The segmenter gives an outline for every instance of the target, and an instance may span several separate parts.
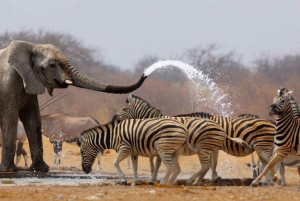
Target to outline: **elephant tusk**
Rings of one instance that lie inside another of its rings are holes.
[[[65,83],[70,85],[74,83],[70,80],[65,80]]]

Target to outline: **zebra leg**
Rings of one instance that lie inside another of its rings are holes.
[[[157,156],[156,158],[156,162],[154,168],[151,178],[151,179],[148,183],[148,184],[153,185],[155,180],[157,179],[157,177],[158,171],[161,165],[161,160],[160,156]],[[153,160],[153,157],[152,158]]]
[[[24,148],[22,146],[22,154],[24,158],[26,168],[28,165],[28,155]]]
[[[268,173],[269,170],[271,170],[271,174],[274,173],[274,166],[279,162],[282,160],[283,160],[283,158],[287,156],[287,154],[283,154],[279,155],[278,154],[276,151],[272,156],[271,159],[264,169],[262,173],[252,182],[251,186],[253,187],[257,187],[259,183],[259,182],[262,178],[264,176]],[[273,172],[272,170],[273,168]]]
[[[166,165],[167,169],[166,173],[164,177],[160,182],[160,184],[166,184],[169,180],[169,178],[173,171],[174,165],[173,161],[170,155],[169,157],[169,154],[161,153],[160,153],[159,151],[159,155],[161,159],[164,163]]]
[[[286,186],[285,171],[285,169],[283,161],[279,162],[281,163],[278,163],[280,175],[281,181],[281,186]]]
[[[199,176],[195,182],[194,181],[193,185],[198,185],[196,186],[202,185],[203,182],[202,181],[204,177],[208,171],[211,166],[210,161],[211,160],[210,157],[211,154],[205,153],[204,151],[200,151],[201,156],[200,159],[201,164],[201,168],[199,172]]]
[[[272,185],[276,185],[275,184],[274,180],[275,182],[277,179],[277,178],[274,172],[274,170],[272,167],[273,174],[271,171],[267,172],[265,178],[263,182],[263,185],[269,185],[267,184],[274,186]],[[261,162],[264,170],[266,166],[270,160],[270,157],[268,157],[268,153],[270,152],[267,151],[260,151],[258,150],[256,151],[261,161]]]
[[[131,155],[132,165],[134,173],[134,180],[132,184],[132,186],[136,186],[138,179],[137,168],[138,170],[138,155]]]
[[[299,184],[300,182],[300,166],[298,166],[297,169],[299,176]]]
[[[128,157],[127,160],[127,169],[130,169],[130,157]]]
[[[118,154],[116,159],[114,161],[114,165],[118,172],[121,180],[121,184],[124,185],[128,184],[127,183],[127,179],[126,181],[125,176],[120,167],[119,163],[123,160],[130,156],[130,153],[127,152],[127,153],[121,150],[120,150]]]
[[[16,153],[17,157],[16,158],[16,164],[17,166],[21,158],[23,146],[23,143],[19,142],[18,141]]]
[[[201,170],[200,170],[197,172],[189,178],[186,182],[186,186],[191,186],[192,185],[194,181],[197,181],[195,180],[199,177]],[[201,164],[201,154],[198,154],[198,157]]]
[[[153,163],[154,157],[149,157],[150,168],[151,174],[152,176],[154,172],[154,161]]]
[[[217,165],[218,157],[219,150],[216,150],[212,153],[211,158],[211,166],[212,170],[211,181],[215,183],[220,179],[221,179],[220,175],[219,177],[216,170]]]
[[[55,157],[54,164],[54,166],[59,166],[61,164],[61,160],[62,146],[62,141],[58,141],[56,142],[51,142],[53,145]]]
[[[183,146],[181,149],[175,152],[172,156],[172,160],[174,164],[174,166],[173,170],[172,175],[168,182],[169,185],[173,185],[174,182],[177,177],[181,171],[181,170],[178,160],[179,156],[183,149]]]
[[[97,155],[98,163],[98,169],[96,170],[102,170],[101,156],[102,153],[100,151]]]

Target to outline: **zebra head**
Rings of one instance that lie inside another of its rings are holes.
[[[92,139],[88,138],[90,136],[85,136],[84,134],[80,134],[77,139],[77,144],[80,148],[80,149],[82,168],[85,173],[87,173],[91,172],[92,168],[93,165],[97,155],[99,152],[96,148],[95,150],[95,146],[93,146],[91,142],[93,141]]]
[[[281,87],[278,91],[278,96],[273,99],[273,104],[269,106],[267,110],[268,110],[268,114],[271,116],[276,115],[281,115],[285,114],[285,113],[289,107],[289,100],[292,99],[293,99],[291,93],[292,95],[292,91],[288,91],[288,90],[284,88],[282,90]]]
[[[115,114],[113,117],[112,121],[118,120],[119,121],[123,121],[121,120],[127,119],[131,117],[130,112],[130,105],[128,104],[124,106],[117,112]]]
[[[127,104],[123,107],[114,115],[113,120],[117,120],[121,121],[125,119],[134,119],[145,118],[158,117],[162,116],[161,111],[153,107],[146,101],[139,97],[132,94],[129,94],[129,95],[126,101]]]

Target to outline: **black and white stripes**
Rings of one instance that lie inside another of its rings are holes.
[[[252,186],[257,187],[258,183],[268,170],[273,170],[274,165],[275,165],[289,155],[293,155],[300,156],[300,124],[299,122],[300,114],[298,106],[291,94],[287,89],[283,88],[284,89],[279,89],[278,93],[278,97],[274,98],[273,104],[268,107],[268,111],[270,116],[277,115],[276,122],[275,121],[276,128],[276,132],[275,139],[274,143],[275,145],[273,153],[269,162],[262,173],[252,182]]]
[[[187,147],[187,131],[186,127],[176,120],[170,119],[130,119],[117,123],[120,121],[113,121],[105,125],[88,130],[78,136],[78,145],[80,146],[82,159],[82,168],[86,173],[90,172],[97,153],[104,149],[113,149],[117,151],[118,155],[114,163],[123,183],[126,183],[125,176],[120,168],[119,162],[131,155],[134,171],[134,181],[133,185],[135,185],[137,181],[137,159],[139,155],[149,157],[159,156],[167,167],[167,171],[165,176],[161,183],[162,184],[172,184],[180,172],[180,166],[179,168],[178,158],[186,145]]]

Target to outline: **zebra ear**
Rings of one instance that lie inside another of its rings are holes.
[[[131,92],[128,96],[128,97],[126,101],[126,103],[128,103],[132,100],[133,96],[133,94]]]
[[[292,94],[292,93],[294,89],[292,90],[287,92],[288,94]]]
[[[79,135],[77,139],[77,144],[80,148],[81,144],[81,141],[83,141],[83,139],[81,135]]]

